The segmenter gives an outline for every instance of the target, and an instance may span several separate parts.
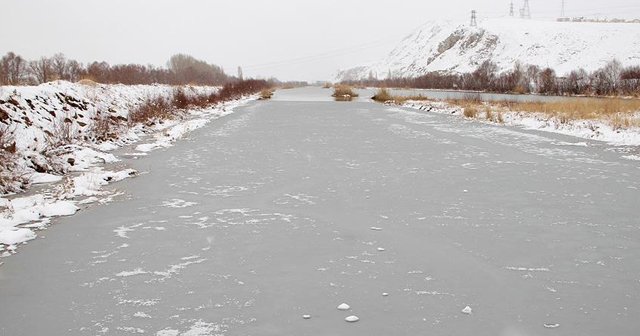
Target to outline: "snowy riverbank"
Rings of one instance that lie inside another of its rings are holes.
[[[541,114],[523,112],[499,111],[501,121],[497,121],[498,112],[493,112],[493,116],[487,118],[485,111],[479,111],[476,120],[484,122],[488,122],[496,124],[501,124],[556,133],[580,138],[605,142],[615,145],[624,146],[640,146],[640,128],[636,127],[631,127],[623,129],[616,129],[605,121],[597,120],[573,120],[563,121],[557,118]],[[435,102],[407,101],[403,106],[409,108],[438,113],[448,114],[463,117],[464,113],[463,108],[449,104],[445,102]],[[629,155],[626,159],[638,160],[640,157],[633,155]],[[640,119],[640,115],[637,115],[637,119]]]
[[[231,113],[235,107],[247,102],[248,98],[220,104],[209,108],[177,111],[175,117],[144,124],[132,124],[128,121],[130,113],[152,98],[171,99],[176,88],[168,85],[105,85],[92,83],[87,85],[59,81],[32,87],[0,87],[0,126],[3,132],[3,153],[10,161],[4,161],[0,178],[5,178],[4,184],[15,190],[43,183],[51,184],[41,192],[29,192],[24,195],[6,194],[0,197],[0,256],[12,255],[19,245],[37,237],[37,232],[47,227],[53,217],[71,215],[87,204],[110,202],[118,193],[103,190],[103,186],[137,175],[137,171],[118,166],[119,158],[112,153],[116,149],[136,144],[135,151],[124,156],[142,156],[155,149],[167,147],[187,133],[203,126],[209,121]],[[210,94],[219,91],[218,87],[187,87],[181,87],[187,95]],[[109,136],[106,140],[99,129],[106,119],[109,123]]]

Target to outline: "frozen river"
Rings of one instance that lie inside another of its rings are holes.
[[[460,118],[380,105],[364,101],[341,103],[329,101],[330,90],[310,88],[278,92],[272,101],[255,102],[196,131],[173,147],[126,163],[147,174],[112,186],[124,193],[113,203],[88,208],[52,227],[0,265],[0,335],[310,335],[524,335],[636,335],[640,329],[640,175],[639,162],[621,159],[622,148],[556,135],[467,121]],[[357,323],[344,322],[351,314],[360,317]],[[350,311],[337,310],[341,302],[350,305]],[[470,306],[470,315],[461,311]]]

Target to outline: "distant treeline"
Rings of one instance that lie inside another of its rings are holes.
[[[583,69],[571,71],[566,77],[558,77],[552,68],[543,68],[533,65],[526,66],[516,63],[513,69],[499,74],[497,64],[487,60],[471,73],[461,74],[450,74],[438,72],[432,72],[416,78],[391,78],[380,80],[371,77],[366,80],[343,82],[346,84],[363,86],[436,89],[468,90],[504,93],[535,93],[547,95],[583,95],[614,96],[621,95],[640,96],[640,66],[623,67],[619,61],[613,60],[600,69],[590,73]]]
[[[206,62],[184,54],[176,54],[169,59],[166,67],[157,67],[152,65],[126,64],[111,65],[106,62],[93,62],[86,64],[70,59],[59,53],[51,57],[42,57],[36,60],[28,60],[10,51],[0,59],[0,85],[35,85],[55,80],[63,80],[74,82],[85,79],[106,84],[155,84],[153,83],[176,85],[223,85],[227,83],[242,81],[242,70],[238,68],[238,77],[230,76],[225,73],[221,67]],[[279,80],[271,78],[267,81],[274,85],[283,85]],[[292,84],[299,85],[303,84],[296,82]]]

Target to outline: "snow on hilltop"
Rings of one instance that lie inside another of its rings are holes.
[[[456,73],[466,73],[474,71],[483,61],[490,60],[496,63],[500,72],[512,69],[515,62],[553,68],[560,76],[582,67],[588,71],[596,70],[615,58],[625,66],[640,65],[640,24],[618,23],[584,23],[541,21],[509,18],[483,20],[475,27],[451,21],[430,22],[422,26],[406,38],[383,60],[368,66],[361,66],[341,71],[337,75],[337,80],[350,80],[365,79],[372,75],[380,79],[388,78],[390,72],[393,77],[416,77],[432,71],[442,71]]]

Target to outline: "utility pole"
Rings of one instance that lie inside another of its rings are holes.
[[[514,6],[513,1],[511,1],[510,6],[510,10],[509,14],[512,18],[513,17],[515,13],[514,12]]]
[[[530,11],[529,0],[524,0],[524,4],[522,9],[520,10],[520,14],[521,18],[531,19],[531,15]]]
[[[477,21],[476,10],[472,10],[471,13],[471,27],[476,27],[477,25]]]

